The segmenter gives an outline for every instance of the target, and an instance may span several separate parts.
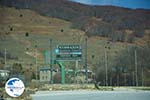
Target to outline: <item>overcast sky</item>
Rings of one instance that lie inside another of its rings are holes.
[[[74,1],[79,2],[85,4],[100,5],[111,5],[123,7],[137,9],[135,8],[139,8],[150,9],[150,0],[71,0]]]

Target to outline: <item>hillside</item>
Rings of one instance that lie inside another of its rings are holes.
[[[4,50],[8,51],[7,52],[7,65],[13,66],[17,67],[15,63],[19,63],[18,66],[21,64],[25,68],[31,67],[30,69],[35,68],[36,59],[35,54],[37,48],[37,61],[38,67],[49,67],[49,65],[44,63],[44,58],[43,54],[45,50],[50,50],[50,39],[52,39],[53,45],[53,51],[60,44],[79,44],[82,46],[83,60],[79,64],[79,69],[85,68],[85,38],[87,38],[87,67],[95,73],[98,81],[102,81],[103,86],[105,83],[105,68],[107,63],[109,80],[110,81],[112,80],[113,85],[116,85],[117,81],[116,77],[120,77],[120,85],[124,85],[124,75],[127,74],[127,85],[136,85],[131,83],[133,81],[132,78],[133,73],[135,70],[135,58],[137,58],[138,64],[137,63],[138,69],[139,83],[142,84],[141,70],[143,70],[146,85],[150,85],[150,80],[149,76],[150,68],[149,64],[150,58],[150,40],[150,10],[138,9],[135,10],[117,7],[109,6],[92,6],[84,5],[66,0],[0,0],[0,68],[4,67]],[[75,68],[75,62],[65,62],[66,68]],[[53,57],[55,57],[55,53],[53,53]],[[136,55],[135,52],[137,52],[137,56]],[[54,68],[56,68],[54,64]]]
[[[35,11],[41,14],[41,15],[58,18],[71,21],[72,22],[72,26],[70,27],[81,29],[82,31],[86,31],[86,35],[89,37],[94,36],[98,36],[107,37],[112,41],[117,41],[124,42],[124,41],[132,43],[134,40],[134,38],[140,37],[140,38],[144,36],[146,31],[150,29],[150,19],[149,21],[150,15],[150,10],[140,9],[134,9],[136,10],[130,9],[117,7],[111,6],[93,6],[85,5],[73,2],[66,0],[20,0],[1,0],[0,3],[3,6],[15,7],[19,9],[30,9]],[[125,31],[128,30],[133,33],[129,34]],[[92,19],[94,18],[95,20]]]
[[[38,51],[41,54],[39,55],[43,55],[44,50],[49,50],[49,40],[51,37],[54,41],[54,44],[59,44],[63,41],[63,43],[70,43],[72,44],[80,41],[73,39],[76,35],[74,35],[74,33],[78,33],[78,37],[81,38],[82,38],[84,34],[83,32],[76,29],[71,29],[70,27],[71,23],[66,21],[55,18],[44,17],[40,15],[35,12],[28,10],[20,10],[13,8],[8,8],[4,7],[6,8],[0,8],[0,20],[1,18],[0,25],[0,49],[1,53],[4,53],[4,49],[5,47],[10,54],[11,55],[15,57],[13,58],[17,58],[20,60],[24,59],[29,60],[33,57],[33,53],[32,55],[27,55],[26,52],[34,52],[35,46],[36,45],[37,45]],[[56,48],[57,45],[55,45]],[[26,56],[25,57],[25,58],[22,57]],[[2,54],[1,57],[3,56]]]
[[[4,19],[0,21],[0,46],[1,58],[5,57],[4,56],[4,49],[6,48],[10,58],[14,58],[15,61],[19,61],[23,63],[35,63],[35,47],[37,44],[38,53],[38,57],[39,63],[44,63],[44,59],[43,54],[45,50],[50,50],[49,43],[49,39],[53,38],[53,49],[55,49],[57,45],[62,44],[80,44],[83,48],[83,60],[84,58],[84,53],[85,37],[85,32],[82,31],[77,29],[72,29],[71,27],[72,23],[67,21],[61,20],[56,18],[44,17],[35,12],[28,10],[22,10],[13,8],[9,8],[5,7],[4,8],[0,8],[0,19]],[[114,55],[116,53],[115,52],[119,51],[124,48],[125,48],[125,44],[119,42],[114,44],[115,43],[108,42],[106,38],[98,37],[90,37],[92,38],[88,38],[88,56],[89,64],[96,63],[98,63],[99,59],[103,59],[103,53],[106,45],[111,47],[110,54],[110,55]],[[90,57],[94,54],[94,58]],[[114,57],[112,56],[111,60]],[[96,51],[94,50],[97,49]],[[84,60],[82,63],[83,64]]]

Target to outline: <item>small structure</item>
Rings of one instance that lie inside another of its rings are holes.
[[[0,80],[5,80],[9,78],[10,71],[6,70],[0,70]]]
[[[40,82],[50,82],[50,78],[51,70],[50,68],[41,68],[40,71]]]
[[[52,79],[53,77],[57,71],[58,70],[48,68],[46,67],[43,68],[40,68],[40,72],[39,76],[40,78],[40,82],[50,82],[51,80],[51,76],[50,78],[51,74],[51,70],[53,74]]]
[[[77,81],[81,82],[79,83],[84,83],[85,79],[84,81],[85,77],[86,71],[84,68],[83,70],[79,70],[76,72],[77,76]],[[91,71],[91,70],[87,70],[88,76],[88,83],[93,83],[94,81],[95,75],[96,74]]]
[[[2,87],[6,84],[5,83],[8,79],[10,75],[10,71],[6,70],[0,70],[0,87]]]

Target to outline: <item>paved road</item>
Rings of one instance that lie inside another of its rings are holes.
[[[150,100],[150,91],[43,91],[45,92],[41,91],[38,91],[36,94],[32,95],[33,99],[34,100]]]

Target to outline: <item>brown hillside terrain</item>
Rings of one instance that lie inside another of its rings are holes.
[[[83,31],[87,31],[86,35],[90,37],[93,36],[100,36],[107,37],[111,39],[111,41],[118,41],[122,42],[126,41],[130,43],[134,41],[134,38],[139,37],[143,37],[145,33],[145,30],[150,29],[150,20],[149,22],[150,15],[150,11],[145,9],[130,9],[118,7],[110,6],[93,6],[85,5],[78,3],[72,2],[68,0],[20,0],[0,0],[0,5],[4,6],[15,7],[19,9],[28,9],[33,10],[37,12],[42,15],[52,17],[58,18],[66,20],[73,22],[71,27],[80,29]],[[125,30],[132,30],[133,32],[131,35],[127,36],[129,38],[123,38],[126,34]],[[103,23],[99,22],[96,23],[94,22],[96,21],[90,19],[94,17],[103,21]],[[91,28],[89,31],[89,27],[92,27],[92,31]],[[94,23],[94,27],[91,23]]]
[[[25,53],[27,48],[31,51],[33,52],[34,50],[34,45],[38,45],[39,52],[42,56],[43,51],[47,49],[49,49],[49,39],[51,38],[57,43],[62,41],[65,43],[71,43],[80,42],[82,41],[80,38],[82,38],[84,34],[85,33],[81,31],[76,29],[71,29],[70,27],[71,23],[66,21],[62,20],[56,18],[44,17],[40,15],[35,12],[28,10],[18,10],[14,8],[8,8],[4,7],[6,8],[0,8],[0,32],[0,49],[1,53],[6,47],[8,49],[9,53],[11,52],[13,56],[18,56],[22,55],[22,57]],[[74,35],[74,33],[78,33],[78,36]],[[79,39],[74,39],[72,38],[78,37]],[[78,40],[80,39],[81,40],[79,42]],[[29,34],[28,35],[28,36],[25,35]],[[17,46],[17,47],[15,46],[16,44]]]
[[[7,7],[1,6],[0,11],[0,68],[4,67],[4,55],[7,54],[7,64],[11,66],[15,63],[19,63],[25,68],[29,67],[35,69],[36,61],[36,49],[37,51],[37,67],[41,67],[45,66],[49,68],[49,64],[45,64],[44,57],[44,51],[48,50],[53,51],[53,56],[55,60],[55,48],[60,44],[78,44],[82,46],[82,55],[83,60],[79,64],[79,69],[85,68],[85,38],[87,38],[87,65],[88,69],[92,70],[96,74],[98,81],[102,81],[105,85],[104,78],[105,80],[105,68],[107,63],[109,77],[109,81],[114,80],[113,85],[116,85],[117,80],[116,77],[120,76],[120,85],[124,84],[124,75],[127,71],[128,75],[128,85],[131,85],[132,78],[132,74],[135,70],[135,59],[137,58],[138,63],[137,64],[139,76],[142,68],[144,71],[146,83],[145,84],[149,85],[150,56],[147,55],[150,55],[150,38],[149,19],[149,11],[145,10],[134,10],[115,7],[111,7],[111,6],[106,9],[106,7],[90,7],[85,5],[75,4],[84,7],[81,9],[81,13],[79,9],[74,9],[74,2],[70,4],[72,4],[73,10],[68,9],[68,6],[65,7],[69,13],[69,14],[65,12],[64,6],[60,9],[56,8],[59,6],[52,6],[53,10],[45,8],[43,9],[45,2],[43,2],[44,4],[39,5],[38,9],[36,9],[37,5],[35,3],[32,9],[22,9],[23,5],[14,2],[12,4],[18,4],[19,7]],[[75,69],[75,62],[64,62],[66,69]],[[91,11],[91,9],[97,12],[94,15],[89,13],[89,8]],[[53,49],[50,49],[50,39],[52,39]],[[59,0],[54,3],[60,3],[60,1],[65,2],[65,0]],[[114,8],[115,12],[111,12],[110,8]],[[45,11],[45,9],[49,11],[40,13],[41,10]],[[16,1],[20,1],[21,4],[23,0],[13,0]],[[70,14],[69,10],[70,11],[75,13]],[[41,0],[37,0],[37,2],[41,2]],[[84,9],[88,7],[88,11]],[[143,80],[140,76],[139,80]],[[82,12],[83,9],[87,12]],[[61,3],[65,5],[68,3]],[[53,65],[55,69],[56,65]],[[80,15],[77,17],[78,14],[82,14]],[[5,4],[6,2],[10,0],[6,0]],[[53,13],[50,11],[54,11]],[[50,1],[52,0],[45,0]]]
[[[0,43],[0,51],[3,52],[5,47],[9,53],[13,56],[17,57],[20,60],[25,60],[29,61],[30,58],[31,62],[31,63],[35,63],[33,61],[35,49],[35,45],[37,45],[38,49],[39,57],[42,57],[40,60],[42,64],[43,62],[43,51],[45,50],[49,50],[49,39],[52,38],[54,44],[54,48],[59,44],[81,44],[83,47],[83,54],[84,52],[84,43],[85,37],[84,32],[77,29],[74,29],[70,28],[72,24],[72,23],[67,21],[61,20],[56,18],[44,17],[40,15],[35,12],[28,10],[20,10],[13,8],[8,8],[4,7],[6,8],[0,8],[0,18],[3,19],[0,23],[0,32],[1,36]],[[88,59],[90,64],[94,63],[96,64],[101,59],[103,59],[103,53],[106,45],[110,47],[112,49],[110,50],[109,51],[111,56],[110,59],[111,59],[115,56],[115,52],[119,51],[124,48],[126,48],[125,44],[123,43],[115,43],[107,42],[107,38],[99,37],[92,37],[88,39]],[[92,20],[97,20],[102,23],[104,23],[99,19],[92,18],[94,19]],[[94,54],[94,58],[90,57]],[[127,46],[129,45],[131,44],[127,44]],[[25,35],[28,34],[28,36]]]

